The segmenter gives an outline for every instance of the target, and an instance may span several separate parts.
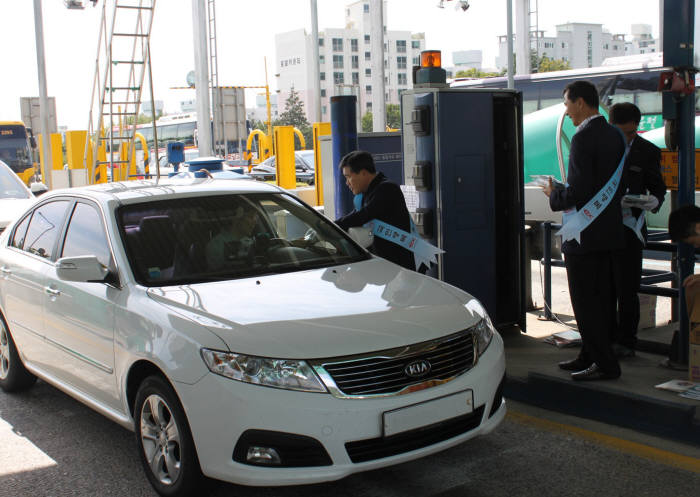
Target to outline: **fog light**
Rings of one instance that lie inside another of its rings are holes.
[[[247,462],[256,464],[275,465],[281,465],[281,459],[278,453],[273,447],[250,446],[247,451],[246,460]]]

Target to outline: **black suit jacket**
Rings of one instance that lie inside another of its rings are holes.
[[[577,131],[572,137],[568,169],[568,186],[563,189],[555,189],[550,196],[549,202],[553,211],[560,211],[575,207],[579,210],[598,193],[611,177],[617,168],[622,157],[626,146],[621,132],[606,122],[603,117],[597,117],[588,122],[586,126]],[[621,249],[625,246],[625,228],[622,223],[622,214],[620,202],[624,188],[620,186],[611,202],[581,234],[581,243],[571,240],[563,243],[562,250],[565,254],[583,254]]]
[[[666,186],[662,176],[660,168],[661,152],[659,148],[641,136],[637,136],[632,142],[625,165],[623,185],[629,194],[650,194],[657,197],[659,204],[652,212],[657,212],[663,203],[666,192]],[[633,207],[632,211],[636,218],[642,214],[642,210]],[[643,228],[643,234],[646,239],[647,229],[645,224]]]
[[[399,186],[392,182],[382,173],[378,173],[369,186],[363,197],[363,204],[361,210],[355,210],[335,221],[338,226],[347,231],[351,227],[361,226],[373,219],[377,219],[410,233],[410,215],[406,206],[403,194]],[[414,256],[411,252],[392,242],[376,237],[370,249],[371,252],[406,268],[415,270]]]

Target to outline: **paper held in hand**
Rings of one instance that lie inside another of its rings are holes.
[[[557,189],[561,189],[565,188],[565,184],[560,181],[552,176],[548,175],[530,175],[532,181],[530,182],[537,186],[542,187],[547,186],[550,178],[551,178],[553,188]]]

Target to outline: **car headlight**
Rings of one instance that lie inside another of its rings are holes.
[[[211,372],[225,377],[244,382],[284,389],[311,392],[327,392],[327,390],[307,363],[302,360],[291,360],[267,358],[207,349],[202,349],[202,356],[205,363]]]
[[[477,357],[480,357],[489,345],[494,334],[494,328],[488,316],[484,316],[478,323],[471,328],[474,337],[476,348]]]

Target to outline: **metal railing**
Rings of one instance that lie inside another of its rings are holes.
[[[552,237],[552,229],[558,230],[562,225],[546,221],[543,225],[543,257],[540,262],[543,266],[543,276],[544,320],[554,320],[552,309],[551,270],[552,266],[559,267],[565,267],[564,260],[552,259],[551,247]],[[675,272],[662,270],[643,268],[640,285],[638,293],[675,298],[679,297],[679,288],[660,287],[656,284],[676,281],[677,276]],[[649,234],[647,243],[645,247],[645,259],[660,260],[667,260],[649,252],[658,252],[675,254],[678,246],[674,243],[661,241],[668,239],[668,233],[663,232]]]

